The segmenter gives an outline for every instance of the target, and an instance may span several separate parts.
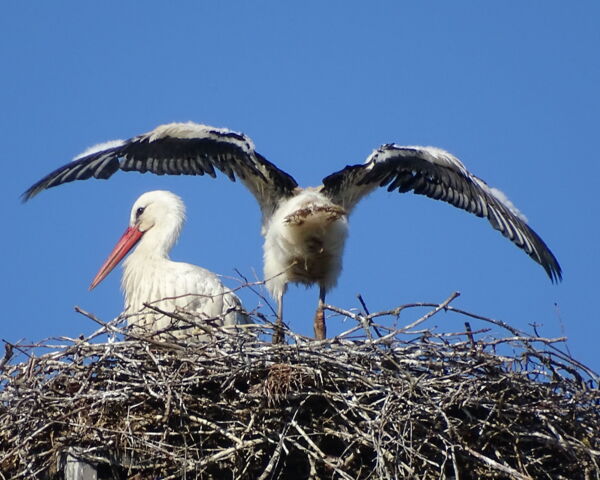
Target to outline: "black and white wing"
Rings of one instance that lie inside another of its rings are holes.
[[[252,141],[243,134],[224,129],[189,122],[160,125],[152,131],[124,141],[118,140],[98,145],[84,152],[69,163],[55,170],[30,187],[23,195],[23,201],[28,200],[43,190],[76,180],[84,180],[89,178],[108,179],[118,170],[135,171],[142,173],[150,172],[158,175],[203,175],[216,176],[215,169],[219,170],[234,182],[237,176],[256,198],[264,215],[270,215],[281,198],[289,196],[297,186],[296,181],[256,152]]]
[[[433,147],[405,146],[389,144],[382,146],[373,152],[362,165],[351,165],[323,179],[322,192],[349,211],[365,196],[377,188],[387,186],[388,191],[398,190],[401,194],[409,191],[447,202],[457,207],[489,220],[490,224],[524,251],[543,267],[552,281],[559,281],[562,277],[561,268],[557,260],[545,243],[528,225],[526,219],[514,206],[501,191],[490,187],[482,180],[471,174],[458,159],[446,151]]]

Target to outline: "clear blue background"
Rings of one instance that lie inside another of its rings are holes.
[[[23,206],[18,197],[32,183],[94,143],[133,136],[166,122],[191,120],[246,132],[255,142],[257,150],[305,185],[318,185],[323,177],[349,164],[361,163],[380,143],[439,145],[457,155],[472,172],[504,191],[553,250],[564,269],[564,283],[553,286],[542,269],[482,220],[429,198],[378,191],[361,204],[352,216],[343,274],[327,301],[344,308],[357,308],[356,293],[362,293],[372,312],[411,302],[440,302],[456,289],[462,294],[453,305],[527,329],[534,322],[545,336],[568,335],[568,346],[575,357],[600,371],[598,294],[599,248],[598,153],[600,98],[600,8],[598,2],[476,2],[240,1],[218,2],[81,2],[5,2],[0,17],[0,125],[2,149],[2,213],[1,337],[12,342],[92,332],[97,326],[72,310],[75,304],[109,321],[122,310],[118,271],[91,293],[88,284],[126,226],[132,201],[150,189],[169,189],[181,195],[188,205],[188,223],[171,257],[200,265],[232,278],[225,281],[235,287],[235,267],[252,279],[263,278],[259,210],[247,190],[225,179],[162,177],[121,172],[108,181],[77,182],[48,191]],[[310,334],[317,291],[292,286],[286,298],[286,320],[300,333]],[[428,324],[455,331],[464,329],[461,317],[443,313]],[[250,292],[240,292],[249,310],[262,302]],[[331,334],[350,326],[337,319],[329,321]],[[416,311],[400,321],[415,319]]]

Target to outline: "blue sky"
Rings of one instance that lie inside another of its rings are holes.
[[[142,192],[168,188],[183,197],[188,207],[188,222],[171,258],[198,264],[226,276],[227,284],[237,286],[235,268],[252,279],[262,277],[262,244],[259,209],[246,189],[225,179],[164,177],[121,172],[108,181],[76,182],[45,192],[23,206],[18,196],[34,182],[94,143],[137,135],[163,123],[190,120],[244,132],[254,140],[258,151],[305,185],[318,185],[323,177],[349,164],[360,163],[381,143],[435,145],[455,153],[471,171],[508,195],[554,252],[564,269],[564,282],[553,286],[541,268],[483,221],[446,204],[410,194],[375,192],[353,214],[342,276],[327,301],[343,308],[358,308],[357,293],[362,294],[372,312],[412,302],[441,302],[457,289],[462,295],[453,305],[478,314],[498,318],[526,331],[535,322],[544,336],[567,335],[573,356],[599,371],[600,315],[595,304],[600,266],[597,185],[600,168],[597,155],[600,70],[599,4],[595,2],[358,2],[352,1],[306,2],[63,2],[7,2],[0,18],[0,50],[3,66],[0,77],[3,184],[1,191],[4,215],[1,337],[12,342],[92,332],[96,325],[73,311],[75,304],[108,321],[121,312],[120,271],[116,271],[92,293],[86,287],[126,226],[131,205]],[[286,298],[286,319],[298,332],[310,334],[318,290],[292,286]],[[463,318],[443,313],[428,325],[451,331],[463,330]],[[244,290],[239,294],[250,310],[261,300]],[[334,318],[329,323],[331,334],[350,326]],[[400,320],[407,322],[419,314],[413,311]]]

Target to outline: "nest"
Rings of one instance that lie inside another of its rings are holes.
[[[102,326],[88,338],[51,340],[31,347],[7,345],[7,354],[0,364],[0,478],[66,478],[66,463],[73,461],[89,465],[99,478],[146,479],[204,478],[293,479],[307,478],[438,479],[600,479],[600,400],[597,376],[557,347],[562,340],[525,334],[503,323],[463,312],[448,305],[453,297],[442,304],[430,306],[426,314],[403,326],[397,326],[425,305],[406,305],[385,313],[360,314],[328,306],[329,315],[349,317],[353,326],[343,334],[318,342],[286,330],[288,344],[272,345],[265,340],[272,327],[264,318],[241,332],[215,329],[209,342],[132,337],[119,319],[105,324],[86,313]],[[451,321],[462,318],[460,332],[440,333],[436,327],[424,328],[441,311],[454,312]],[[9,356],[17,350],[29,357],[17,363]],[[466,320],[484,325],[475,331]]]

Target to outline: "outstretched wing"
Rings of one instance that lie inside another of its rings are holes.
[[[388,191],[398,190],[401,194],[409,191],[447,202],[457,207],[489,220],[491,225],[528,254],[543,267],[552,281],[559,281],[562,277],[561,268],[557,260],[545,243],[528,225],[526,219],[514,206],[501,191],[490,187],[482,180],[471,174],[458,159],[446,151],[433,147],[405,146],[388,144],[380,147],[369,156],[364,164],[348,166],[324,179],[322,192],[349,211],[365,196],[378,187],[387,186]]]
[[[237,176],[256,198],[264,215],[270,215],[281,198],[289,195],[298,186],[295,180],[256,152],[252,141],[243,134],[224,129],[189,122],[162,125],[149,132],[124,141],[113,141],[93,147],[77,157],[71,162],[55,170],[30,187],[23,195],[23,201],[28,200],[43,190],[76,180],[84,180],[90,178],[109,179],[117,170],[142,172],[149,172],[160,175],[208,175],[215,178],[215,168],[225,174],[233,182]]]

